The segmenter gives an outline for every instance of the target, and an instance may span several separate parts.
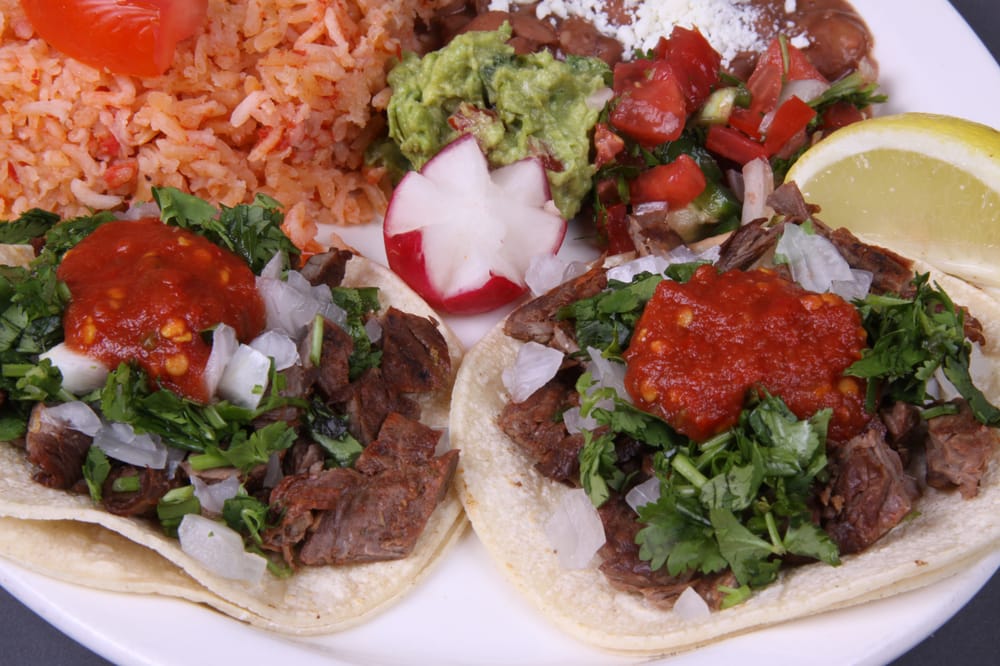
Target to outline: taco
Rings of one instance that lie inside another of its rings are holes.
[[[516,310],[468,353],[456,381],[449,434],[462,453],[457,482],[469,520],[501,571],[555,624],[580,640],[614,652],[648,655],[673,653],[748,630],[900,593],[954,574],[995,548],[999,537],[1000,479],[996,468],[1000,345],[1000,305],[973,286],[821,224],[799,198],[794,206],[773,205],[784,217],[754,221],[700,255],[683,246],[666,257],[608,258]]]
[[[461,344],[420,298],[386,269],[344,248],[316,255],[292,270],[298,251],[281,232],[280,204],[268,198],[220,211],[177,190],[155,190],[160,219],[139,208],[138,219],[118,220],[107,213],[66,221],[37,210],[0,228],[4,241],[27,232],[41,252],[27,267],[3,266],[5,378],[0,397],[0,555],[45,575],[102,589],[173,596],[201,603],[255,626],[292,634],[315,634],[343,629],[368,619],[410,590],[461,534],[466,523],[452,480],[459,452],[446,450],[440,439],[447,422],[451,387],[461,358]],[[138,347],[129,342],[129,322],[143,321]],[[113,264],[133,249],[146,263]],[[130,351],[109,362],[107,349],[119,345]],[[221,298],[195,297],[208,289],[220,289]],[[87,306],[95,284],[97,306]]]

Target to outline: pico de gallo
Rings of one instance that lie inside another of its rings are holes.
[[[594,131],[596,173],[592,207],[599,229],[611,253],[636,250],[634,227],[657,227],[669,245],[688,243],[735,228],[741,222],[743,201],[751,184],[741,182],[744,168],[755,161],[765,169],[764,177],[756,179],[770,190],[800,154],[822,135],[868,116],[872,104],[886,100],[877,90],[877,85],[858,70],[830,83],[786,37],[778,36],[770,44],[746,82],[723,71],[721,56],[696,29],[678,26],[649,53],[614,66],[613,95]]]

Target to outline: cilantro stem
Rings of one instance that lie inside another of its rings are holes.
[[[2,369],[2,375],[5,377],[16,378],[25,377],[31,369],[36,366],[29,363],[12,363],[8,364],[5,364]]]
[[[772,551],[777,555],[784,555],[786,552],[782,539],[779,533],[773,513],[769,511],[764,514],[765,522],[772,545]]]
[[[682,453],[678,452],[671,462],[672,468],[696,487],[700,489],[710,480],[701,473],[689,457]]]

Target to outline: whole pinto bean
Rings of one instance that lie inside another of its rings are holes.
[[[857,68],[862,59],[869,54],[871,47],[869,31],[861,19],[852,12],[835,9],[820,9],[803,14],[797,23],[807,31],[811,44],[803,51],[816,68],[828,79],[835,80]]]
[[[591,24],[585,20],[575,17],[569,17],[559,25],[559,45],[564,53],[585,56],[597,57],[612,66],[621,60],[623,53],[623,47],[617,40],[603,35]]]

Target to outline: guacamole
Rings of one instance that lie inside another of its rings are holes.
[[[389,135],[416,170],[448,143],[465,133],[474,134],[493,168],[509,164],[528,156],[539,156],[545,165],[555,203],[564,217],[571,218],[579,211],[581,201],[589,191],[594,170],[590,162],[590,135],[601,110],[600,104],[588,103],[595,93],[609,85],[610,67],[596,58],[568,56],[565,61],[555,59],[548,51],[518,56],[506,42],[512,33],[508,24],[494,32],[471,32],[458,36],[447,46],[421,58],[409,53],[388,75],[392,93],[388,107]]]

